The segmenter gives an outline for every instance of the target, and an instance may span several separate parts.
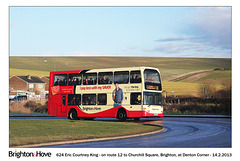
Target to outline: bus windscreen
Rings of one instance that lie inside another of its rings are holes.
[[[160,75],[158,71],[157,70],[149,69],[145,69],[144,71],[144,75],[145,89],[150,90],[160,90],[160,91],[162,90],[161,83]]]

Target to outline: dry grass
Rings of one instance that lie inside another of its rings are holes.
[[[21,113],[30,114],[31,112],[31,110],[30,109],[25,107],[24,105],[25,105],[27,101],[21,101],[17,102],[10,102],[9,107],[10,107],[9,111],[12,112],[17,113]]]
[[[32,110],[32,108],[26,107],[26,104],[30,102],[26,100],[22,100],[24,101],[12,102],[10,102],[9,105],[10,108],[9,109],[10,112],[19,113],[29,114],[35,111]],[[43,100],[39,101],[31,101],[35,103],[33,104],[41,104],[39,105],[43,106],[45,105],[47,100]]]

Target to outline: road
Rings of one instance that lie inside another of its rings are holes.
[[[164,127],[166,131],[151,135],[132,138],[114,140],[97,142],[93,142],[74,144],[60,145],[52,146],[48,146],[48,148],[54,147],[57,148],[149,148],[159,148],[166,147],[170,148],[175,147],[189,148],[194,147],[194,148],[203,147],[225,147],[229,148],[232,146],[231,133],[231,119],[221,118],[197,118],[189,117],[191,118],[183,117],[165,117],[161,118],[155,119],[150,118],[146,119],[142,119],[138,123],[143,123],[155,125],[160,125]],[[116,121],[116,119],[108,118],[98,118],[95,120],[106,121]],[[51,117],[51,119],[56,119],[55,117]],[[64,117],[59,119],[65,119]]]

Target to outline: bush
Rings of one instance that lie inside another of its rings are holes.
[[[48,112],[48,101],[47,101],[43,104],[39,103],[41,102],[32,101],[28,101],[24,106],[29,109],[32,111],[30,112],[35,112],[44,113]]]
[[[190,103],[188,104],[165,104],[164,107],[164,111],[165,113],[178,114],[224,114],[231,115],[231,105],[217,104],[204,104],[194,103],[190,104]]]

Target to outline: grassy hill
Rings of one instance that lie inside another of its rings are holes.
[[[217,84],[221,84],[221,80],[227,79],[231,79],[231,59],[219,58],[177,58],[155,57],[9,57],[9,76],[14,75],[27,75],[29,74],[33,76],[48,76],[50,71],[56,70],[70,70],[89,69],[123,67],[142,66],[146,66],[155,67],[160,69],[163,82],[163,89],[169,92],[174,91],[176,95],[188,94],[197,94],[201,83],[207,80],[214,80]],[[230,70],[225,70],[215,71],[214,68],[224,68]]]
[[[38,76],[42,76],[42,74],[48,74],[49,71],[58,70],[68,70],[87,69],[117,67],[147,66],[155,67],[160,69],[163,80],[168,80],[176,77],[182,75],[192,72],[203,70],[211,70],[215,68],[227,68],[231,69],[231,59],[209,58],[177,58],[155,57],[10,57],[9,59],[10,75],[18,75],[19,71],[18,69],[25,70],[26,74],[31,72]]]

